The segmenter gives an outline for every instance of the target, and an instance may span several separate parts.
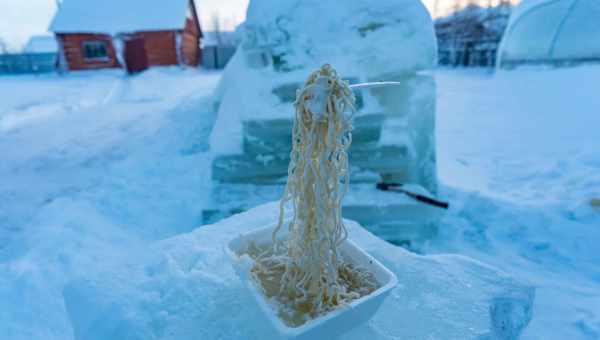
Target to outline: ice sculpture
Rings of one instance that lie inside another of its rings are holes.
[[[298,88],[308,73],[326,63],[333,65],[351,84],[374,81],[399,81],[400,86],[355,90],[357,111],[354,120],[353,147],[349,155],[351,165],[351,185],[344,208],[344,216],[358,221],[383,237],[394,241],[415,240],[428,235],[438,210],[400,195],[376,190],[375,183],[381,181],[405,184],[424,194],[434,194],[437,189],[435,146],[435,81],[427,72],[436,62],[436,44],[431,19],[419,0],[389,0],[374,2],[354,0],[347,1],[287,0],[283,1],[253,0],[249,5],[242,44],[225,70],[216,95],[215,106],[218,111],[217,121],[211,136],[211,147],[216,155],[212,167],[212,176],[216,183],[212,193],[214,206],[204,212],[204,221],[208,223],[258,204],[278,199],[282,193],[291,149],[292,104]]]

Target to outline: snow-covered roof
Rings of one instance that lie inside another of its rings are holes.
[[[94,0],[63,0],[48,30],[58,33],[101,33],[114,34],[123,32],[150,31],[178,29],[183,29],[188,8],[189,0],[104,0],[100,1]]]
[[[578,60],[600,59],[600,0],[526,0],[514,11],[500,47],[498,64],[529,62],[544,62]]]
[[[58,50],[58,46],[55,37],[50,35],[37,35],[31,37],[25,46],[23,51],[26,53],[56,53]]]

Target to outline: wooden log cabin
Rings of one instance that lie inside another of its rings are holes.
[[[202,54],[200,41],[203,36],[194,0],[102,0],[65,0],[60,3],[56,14],[50,26],[50,31],[54,33],[58,42],[60,66],[63,70],[83,70],[109,68],[126,68],[129,73],[140,72],[151,66],[166,65],[186,65],[195,67],[201,64]]]

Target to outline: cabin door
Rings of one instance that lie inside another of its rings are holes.
[[[145,40],[142,38],[135,37],[137,38],[132,38],[125,41],[125,60],[126,66],[128,73],[136,73],[144,71],[148,68],[148,59],[145,47]]]

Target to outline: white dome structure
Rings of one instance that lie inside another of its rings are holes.
[[[497,64],[500,67],[513,67],[520,64],[568,64],[582,62],[600,61],[600,0],[525,0],[516,9],[511,17],[499,49]]]

